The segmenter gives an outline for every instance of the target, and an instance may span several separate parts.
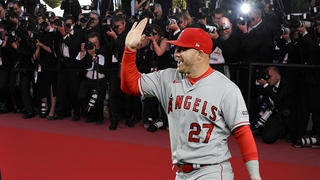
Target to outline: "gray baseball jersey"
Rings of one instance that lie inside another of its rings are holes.
[[[249,118],[245,103],[238,87],[221,73],[217,71],[215,71],[192,85],[184,76],[175,69],[167,69],[158,72],[146,74],[141,74],[139,81],[139,89],[141,94],[147,96],[156,96],[159,100],[164,108],[168,116],[170,139],[173,164],[180,163],[209,164],[217,164],[226,161],[231,157],[227,143],[227,139],[230,135],[232,130],[240,126],[249,124]]]

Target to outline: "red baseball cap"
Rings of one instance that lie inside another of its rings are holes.
[[[197,50],[201,50],[207,54],[209,54],[212,52],[213,42],[211,38],[208,34],[207,32],[200,28],[185,28],[180,34],[177,40],[168,41],[169,43],[179,47],[190,48],[196,49]]]

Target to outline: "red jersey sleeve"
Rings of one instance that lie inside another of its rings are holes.
[[[136,51],[133,51],[131,50],[127,47],[125,47],[125,48],[122,60],[121,69],[121,90],[125,93],[133,95],[141,95],[139,91],[138,85],[139,77],[140,79],[140,74],[136,66]]]
[[[237,128],[233,131],[234,137],[235,135],[236,140],[241,152],[243,160],[246,162],[252,160],[258,160],[258,154],[256,144],[254,139],[250,128],[249,125],[245,125]]]

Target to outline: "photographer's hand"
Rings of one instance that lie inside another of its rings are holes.
[[[6,46],[8,40],[8,36],[5,36],[3,42],[1,46],[4,47]]]
[[[259,79],[256,81],[260,84],[259,85],[263,86],[268,83],[267,82],[265,79],[264,79]]]
[[[125,44],[129,49],[135,51],[136,49],[143,39],[145,39],[145,35],[142,35],[143,31],[145,28],[148,21],[148,18],[144,18],[143,20],[138,23],[136,21],[133,25],[131,29],[128,33],[126,37]]]
[[[246,21],[244,25],[243,23],[243,25],[238,23],[237,25],[240,30],[244,33],[247,33],[248,32],[247,23]]]
[[[12,48],[17,49],[18,47],[18,43],[16,42],[12,42],[11,45]]]
[[[208,33],[211,38],[211,39],[215,40],[219,38],[219,35],[217,31],[215,31],[211,33]]]
[[[118,36],[117,35],[112,29],[110,31],[106,31],[106,34],[111,37],[115,40],[116,40]]]

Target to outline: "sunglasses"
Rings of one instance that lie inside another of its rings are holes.
[[[154,36],[159,34],[157,32],[154,32],[150,33]]]

